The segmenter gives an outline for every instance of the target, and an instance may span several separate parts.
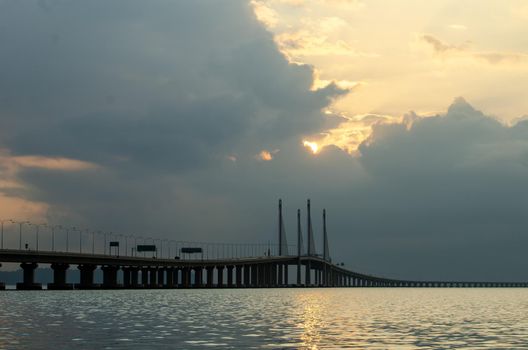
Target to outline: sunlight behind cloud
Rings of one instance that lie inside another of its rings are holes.
[[[310,150],[313,154],[317,154],[319,150],[319,147],[317,143],[316,142],[306,141],[308,140],[303,140],[303,145]]]
[[[264,161],[269,161],[273,160],[275,153],[276,155],[279,151],[278,149],[272,150],[274,151],[270,151],[263,149],[260,153],[255,156],[257,160]]]
[[[278,0],[254,0],[261,7],[267,7],[266,13],[273,14],[273,22],[263,15],[261,20],[272,33],[279,48],[290,61],[312,65],[316,71],[312,89],[322,88],[332,82],[339,86],[352,88],[352,92],[334,101],[333,107],[354,118],[331,130],[320,130],[321,134],[307,135],[310,141],[318,144],[319,150],[330,143],[352,153],[370,133],[371,127],[359,121],[364,115],[381,115],[397,120],[413,109],[420,115],[438,114],[457,96],[462,96],[476,103],[492,115],[500,116],[505,123],[528,113],[528,99],[523,97],[528,86],[528,52],[524,43],[527,7],[525,2],[492,0],[480,2],[478,6],[467,6],[447,0],[417,3],[411,0],[392,2],[378,0],[368,1],[333,1],[311,0],[291,2]],[[499,22],[505,25],[489,26]]]

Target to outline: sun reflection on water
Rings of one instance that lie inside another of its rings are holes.
[[[318,345],[321,340],[321,330],[327,327],[324,318],[324,313],[323,296],[319,293],[311,293],[309,294],[301,294],[298,296],[299,300],[298,302],[300,307],[302,308],[301,321],[298,326],[302,331],[300,338],[303,347],[307,349],[318,349]]]

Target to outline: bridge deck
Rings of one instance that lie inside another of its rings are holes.
[[[151,257],[125,256],[94,254],[5,249],[0,249],[0,262],[20,263],[24,271],[24,282],[19,284],[20,289],[40,289],[33,279],[34,271],[39,264],[50,264],[54,272],[54,283],[50,285],[59,289],[70,289],[71,284],[66,283],[65,271],[72,265],[78,265],[81,272],[81,285],[89,289],[93,283],[93,270],[99,265],[105,274],[103,287],[113,288],[118,287],[117,278],[117,271],[122,268],[124,275],[124,287],[134,287],[145,286],[156,287],[215,287],[219,286],[236,287],[314,286],[321,287],[333,286],[354,287],[528,287],[528,283],[524,282],[453,281],[430,281],[400,280],[368,275],[348,270],[316,256],[268,256],[222,259],[166,259]],[[291,283],[288,272],[292,266],[296,270],[295,283]],[[204,284],[203,270],[207,271],[207,278]],[[191,271],[194,271],[194,285],[192,281]],[[142,270],[140,282],[138,272]],[[224,278],[224,270],[228,271]]]

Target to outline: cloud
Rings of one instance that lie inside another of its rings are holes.
[[[460,31],[464,31],[468,29],[467,26],[460,24],[451,24],[447,26],[450,29]]]
[[[247,166],[265,163],[255,161],[254,155],[266,150],[262,159],[275,159],[283,145],[299,144],[304,136],[320,130],[328,122],[321,110],[350,90],[332,83],[313,89],[314,70],[310,66],[290,63],[278,49],[272,36],[256,18],[251,5],[244,1],[214,4],[207,1],[177,2],[155,1],[146,6],[142,1],[118,1],[111,3],[97,0],[89,3],[47,2],[45,7],[39,7],[38,2],[0,4],[0,19],[6,54],[0,58],[0,66],[8,68],[0,81],[0,146],[9,151],[11,167],[16,167],[11,176],[2,179],[2,191],[22,200],[47,204],[49,220],[63,220],[88,227],[106,227],[110,229],[166,233],[177,223],[180,239],[198,238],[219,240],[209,234],[213,225],[228,238],[249,222],[227,224],[228,210],[237,211],[236,200],[220,189],[233,178],[238,186],[252,181],[241,177]],[[23,23],[33,23],[31,34],[22,29]],[[204,222],[203,215],[211,215],[211,221]],[[210,179],[216,172],[222,179]]]
[[[528,174],[528,130],[524,122],[508,127],[476,110],[462,99],[456,99],[446,114],[415,120],[410,128],[401,123],[375,125],[372,136],[360,146],[360,161],[371,180],[371,186],[355,192],[353,196],[359,204],[356,230],[355,241],[377,240],[384,265],[397,264],[406,272],[412,271],[418,276],[435,275],[439,278],[463,278],[469,276],[484,279],[520,279],[523,273],[519,265],[522,255],[520,247],[527,243],[528,239],[524,232],[528,223],[525,216],[527,192],[524,180]],[[390,250],[399,252],[392,254]]]
[[[19,166],[24,167],[40,168],[52,170],[70,171],[91,170],[99,168],[97,165],[92,163],[78,160],[59,157],[58,158],[35,156],[15,156],[10,159]]]
[[[270,161],[273,159],[274,155],[278,153],[279,151],[277,148],[276,150],[270,151],[266,150],[262,150],[260,153],[255,156],[257,160],[266,161]]]
[[[267,6],[262,2],[256,1],[252,1],[251,3],[254,9],[257,19],[263,23],[268,27],[271,28],[275,27],[279,21],[277,12],[268,6]]]
[[[439,39],[429,34],[425,34],[420,38],[432,48],[436,54],[444,57],[461,58],[469,58],[493,65],[504,64],[528,64],[528,54],[517,52],[482,51],[469,50],[469,42],[458,46],[445,43]]]
[[[374,53],[359,51],[350,43],[339,37],[339,33],[348,31],[350,27],[348,22],[341,18],[333,16],[316,19],[306,18],[302,20],[300,26],[296,29],[288,28],[276,35],[275,39],[280,49],[288,55],[294,58],[310,56],[333,56],[356,57],[366,57],[375,58],[380,56]]]

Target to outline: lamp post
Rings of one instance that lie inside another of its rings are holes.
[[[79,253],[82,254],[82,235],[83,231],[89,231],[86,229],[87,230],[79,229]]]
[[[106,255],[107,243],[107,234],[110,234],[111,237],[112,233],[113,232],[104,232],[104,255]]]
[[[12,223],[20,225],[19,226],[19,250],[22,250],[22,228],[23,224],[30,224],[30,222],[28,221],[22,221],[18,222],[13,220],[11,220]]]
[[[139,238],[133,235],[130,236],[134,238],[134,246],[131,250],[132,256],[137,256],[137,239]]]
[[[53,225],[49,227],[51,227],[52,239],[52,250],[54,253],[55,249],[55,229],[57,228],[62,229],[64,228],[60,225]]]
[[[40,226],[45,227],[47,227],[47,225],[46,223],[42,223],[40,224],[34,224],[34,225],[36,228],[36,251],[40,250],[39,249],[39,230]]]
[[[160,241],[163,243],[165,241],[167,244],[167,258],[170,258],[170,240],[168,239],[164,239]],[[163,254],[161,254],[161,258],[163,258]]]
[[[3,249],[4,247],[4,222],[9,221],[14,221],[11,219],[2,219],[1,221],[0,219],[1,226],[1,230],[0,245],[0,249]]]
[[[92,255],[96,254],[95,253],[95,232],[96,231],[92,230]]]
[[[164,257],[163,256],[162,254],[163,252],[163,241],[161,239],[157,238],[153,240],[154,245],[156,241],[159,241],[160,243],[160,258]],[[156,247],[156,258],[158,258],[157,249]]]

